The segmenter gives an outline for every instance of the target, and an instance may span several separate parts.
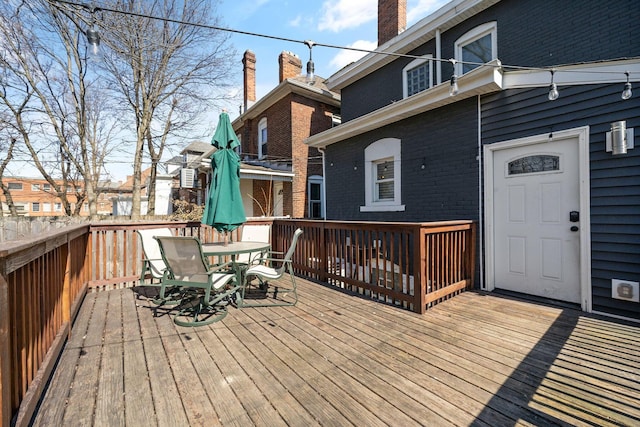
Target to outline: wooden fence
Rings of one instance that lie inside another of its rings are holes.
[[[3,426],[28,424],[73,324],[74,319],[86,292],[90,290],[137,285],[140,274],[142,251],[135,229],[169,227],[178,235],[194,235],[204,242],[222,241],[224,236],[198,222],[139,222],[135,223],[106,223],[77,225],[53,231],[34,239],[0,244],[0,421]],[[429,307],[452,296],[473,285],[475,269],[475,223],[468,221],[433,223],[386,223],[283,220],[259,221],[272,224],[271,241],[274,250],[282,251],[287,249],[296,228],[301,227],[304,232],[293,259],[296,274],[374,299],[422,313]],[[228,237],[237,241],[241,230],[236,230]]]

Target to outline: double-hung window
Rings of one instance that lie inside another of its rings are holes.
[[[261,159],[266,158],[268,153],[267,146],[268,137],[267,132],[267,117],[260,119],[258,126],[258,158]]]
[[[374,186],[374,202],[389,201],[394,200],[394,162],[392,157],[387,159],[384,159],[374,162],[375,171]]]
[[[432,86],[432,55],[426,55],[422,58],[415,59],[403,68],[403,96],[405,98],[428,89]]]
[[[406,207],[402,204],[401,195],[401,140],[396,138],[385,138],[374,142],[365,148],[365,205],[360,207],[360,212],[385,211],[404,211]]]
[[[494,20],[474,28],[463,35],[455,42],[455,58],[457,62],[455,73],[459,75],[465,74],[483,64],[491,61],[497,59],[497,23]]]

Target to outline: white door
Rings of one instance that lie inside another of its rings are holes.
[[[564,139],[520,146],[493,151],[493,189],[494,271],[495,287],[518,292],[575,303],[581,302],[580,266],[580,195],[578,137]]]
[[[277,181],[274,182],[273,191],[274,192],[273,197],[274,202],[273,211],[274,216],[284,216],[284,211],[283,207],[284,203],[283,188],[283,182]]]

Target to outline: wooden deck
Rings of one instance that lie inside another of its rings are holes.
[[[129,288],[87,295],[70,338],[33,423],[37,426],[135,426],[166,425],[280,426],[347,425],[366,426],[457,425],[472,426],[553,425],[640,425],[640,326],[584,315],[578,311],[524,302],[501,296],[466,292],[420,315],[340,292],[299,279],[300,299],[296,307],[232,309],[224,321],[202,328],[177,328],[168,315],[153,317],[152,305]]]

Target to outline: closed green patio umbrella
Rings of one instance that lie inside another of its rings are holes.
[[[227,233],[234,230],[245,222],[246,218],[240,190],[240,158],[234,150],[240,143],[232,127],[229,117],[226,112],[222,112],[219,117],[219,121],[212,139],[212,145],[218,149],[211,155],[212,175],[213,175],[203,216],[202,223],[212,226],[219,232],[225,232],[225,243]]]

